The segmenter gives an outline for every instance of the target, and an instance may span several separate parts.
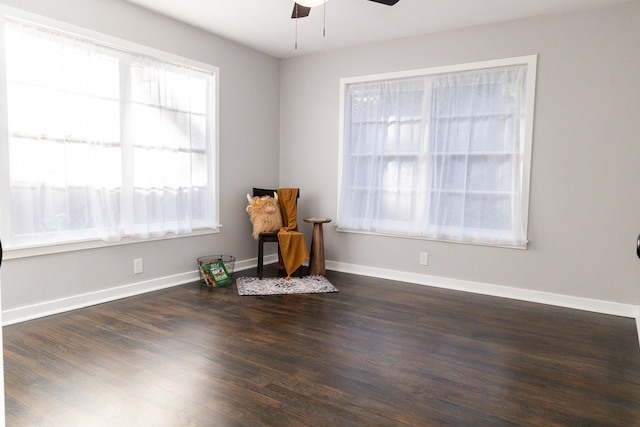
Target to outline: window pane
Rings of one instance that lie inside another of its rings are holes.
[[[510,211],[511,202],[511,198],[507,195],[475,194],[470,194],[465,201],[466,205],[464,221],[465,227],[476,229],[501,230],[509,230],[512,228],[511,217],[504,215],[504,211]]]
[[[497,152],[513,152],[519,149],[518,140],[518,136],[516,130],[516,120],[512,117],[489,117],[491,118],[482,117],[473,121],[471,125],[473,137],[470,142],[469,150],[472,152],[486,152],[490,151]]]
[[[455,227],[459,227],[462,225],[462,221],[464,209],[464,198],[462,193],[457,192],[432,192],[430,208],[430,217],[432,223],[440,226]]]
[[[484,155],[469,157],[468,169],[466,173],[467,187],[470,191],[486,191],[488,192],[495,191],[510,192],[513,188],[514,180],[518,183],[518,179],[514,177],[514,168],[513,155],[492,156]]]
[[[468,160],[466,155],[459,155],[441,156],[434,156],[432,167],[433,173],[432,182],[433,187],[448,190],[464,190],[466,186],[467,162]]]

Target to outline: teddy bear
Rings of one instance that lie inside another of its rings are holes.
[[[246,209],[250,216],[250,220],[253,225],[253,238],[259,240],[259,234],[265,232],[274,232],[279,231],[283,224],[278,198],[277,192],[274,192],[274,197],[269,196],[257,197],[252,197],[247,193],[247,199],[249,203]]]

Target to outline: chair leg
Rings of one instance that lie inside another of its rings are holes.
[[[284,263],[280,249],[280,246],[278,241],[277,246],[278,264],[278,270],[285,270],[284,265]]]
[[[262,238],[259,239],[258,258],[257,274],[260,279],[264,278],[263,277],[263,246],[264,242]]]

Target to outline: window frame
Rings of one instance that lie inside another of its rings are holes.
[[[7,83],[5,56],[4,24],[7,18],[32,22],[59,32],[65,32],[75,36],[86,38],[116,49],[149,56],[163,61],[187,66],[213,74],[210,102],[211,114],[210,121],[211,129],[210,154],[213,158],[208,162],[210,186],[214,193],[213,202],[214,217],[217,223],[211,228],[206,227],[194,228],[191,233],[178,235],[170,233],[163,236],[144,239],[125,237],[116,242],[107,242],[93,237],[85,239],[49,243],[20,245],[12,244],[4,247],[4,258],[9,259],[128,244],[212,234],[220,233],[219,182],[220,167],[219,152],[219,111],[220,71],[219,67],[144,45],[84,28],[4,5],[0,5],[0,170],[7,171],[9,167]],[[1,203],[0,208],[0,235],[11,236],[11,208],[9,203]],[[10,200],[10,185],[8,173],[0,173],[0,199]],[[3,239],[10,243],[10,239]]]
[[[337,208],[339,212],[341,208],[345,154],[345,146],[346,122],[345,115],[348,104],[347,98],[347,88],[351,84],[404,79],[442,74],[486,69],[518,65],[527,65],[526,92],[524,142],[522,164],[521,188],[522,196],[522,222],[525,232],[525,243],[521,245],[514,245],[486,242],[459,240],[416,235],[379,232],[347,228],[336,226],[338,232],[395,237],[476,245],[520,249],[527,249],[528,243],[531,169],[533,136],[537,59],[537,54],[521,56],[417,69],[359,76],[340,78],[339,97],[340,101],[339,112],[338,173]]]

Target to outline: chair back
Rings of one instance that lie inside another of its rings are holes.
[[[269,196],[273,197],[274,196],[274,192],[278,192],[277,191],[276,189],[271,189],[255,188],[254,186],[252,194],[253,197],[260,197]],[[300,196],[300,190],[298,190],[298,194],[297,197],[299,200]]]
[[[260,197],[269,196],[273,197],[274,196],[274,192],[277,192],[277,190],[266,189],[260,188],[255,188],[254,186],[252,194],[253,197]]]

